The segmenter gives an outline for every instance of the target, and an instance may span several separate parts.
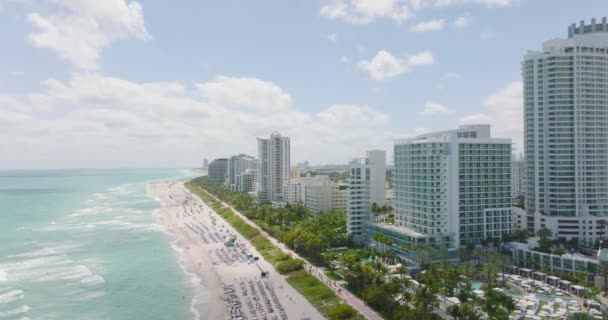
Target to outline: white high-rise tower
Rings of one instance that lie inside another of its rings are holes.
[[[285,201],[284,196],[284,187],[289,184],[290,170],[290,141],[289,137],[282,137],[279,133],[275,132],[271,134],[269,139],[258,138],[259,181],[258,194],[258,199],[259,203],[279,202]]]
[[[527,177],[526,204],[529,231],[535,231],[542,227],[547,227],[553,231],[555,237],[567,240],[576,240],[583,245],[591,245],[605,232],[598,221],[606,220],[608,213],[608,24],[604,17],[599,24],[594,18],[587,26],[582,20],[578,26],[574,24],[568,27],[568,39],[555,39],[545,42],[541,51],[528,51],[523,60],[525,149]]]
[[[385,186],[386,180],[386,152],[383,150],[372,150],[367,152],[366,158],[352,160],[349,165],[350,173],[347,206],[347,231],[353,235],[353,239],[357,242],[364,242],[369,235],[367,228],[370,227],[373,220],[371,209],[374,203],[378,206],[384,205],[386,194]]]

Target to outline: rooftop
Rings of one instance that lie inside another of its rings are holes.
[[[604,33],[608,33],[608,27],[607,18],[603,17],[601,21],[597,21],[593,17],[590,24],[585,24],[585,21],[583,20],[580,21],[578,26],[574,23],[568,27],[568,38],[572,38],[576,35],[585,34]]]

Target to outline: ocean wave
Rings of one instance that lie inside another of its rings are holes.
[[[94,291],[92,292],[86,293],[81,295],[78,300],[83,301],[90,300],[96,298],[101,297],[105,295],[105,292],[103,291]]]
[[[9,255],[8,258],[29,258],[49,256],[59,255],[74,251],[74,250],[82,246],[79,245],[59,245],[61,246],[48,247],[13,255]]]
[[[19,314],[27,313],[31,308],[27,305],[23,304],[21,307],[3,312],[0,312],[0,318],[5,318],[12,317]]]
[[[0,270],[0,281],[7,281],[7,272],[1,269]]]
[[[40,277],[39,281],[43,281],[66,280],[76,280],[88,277],[94,275],[86,266],[82,265],[73,266],[68,268],[61,269],[56,272],[47,272],[44,276]]]
[[[179,265],[181,270],[188,276],[188,287],[194,290],[194,295],[192,298],[190,306],[190,311],[194,317],[194,320],[200,320],[201,316],[196,307],[197,306],[204,303],[209,300],[209,293],[204,286],[201,285],[201,279],[194,273],[189,272],[185,266],[183,261],[181,258]]]
[[[3,269],[6,273],[11,275],[11,280],[16,275],[26,272],[26,271],[39,268],[44,271],[52,267],[65,265],[73,262],[69,259],[66,254],[60,254],[62,255],[46,256],[40,257],[17,261],[0,264],[0,269]]]
[[[92,286],[105,283],[105,280],[102,276],[95,274],[88,276],[80,280],[81,283]]]
[[[24,292],[18,289],[14,289],[4,293],[0,293],[0,304],[6,304],[23,298],[24,296]]]

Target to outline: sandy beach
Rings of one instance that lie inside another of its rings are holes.
[[[180,261],[188,272],[197,276],[208,292],[208,297],[193,301],[192,309],[196,319],[259,319],[277,320],[290,319],[325,319],[322,315],[277,272],[273,268],[256,250],[227,223],[200,199],[192,194],[184,187],[183,182],[166,182],[148,185],[149,193],[163,204],[157,211],[158,220],[167,232],[171,234],[170,239]],[[268,272],[268,276],[262,279],[261,272]],[[234,244],[227,245],[230,240]]]

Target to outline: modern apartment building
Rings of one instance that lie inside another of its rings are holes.
[[[255,193],[258,180],[259,171],[256,169],[248,169],[239,175],[237,179],[237,192],[248,193]]]
[[[247,170],[252,169],[257,169],[257,163],[256,158],[243,154],[233,156],[228,159],[227,170],[227,176],[225,184],[230,190],[238,192],[242,188],[239,184],[241,181],[239,176]]]
[[[284,195],[285,186],[289,184],[290,164],[290,141],[289,137],[282,137],[278,132],[273,132],[268,139],[262,138],[257,138],[258,144],[259,175],[258,190],[258,201],[262,203],[279,202],[285,202]]]
[[[334,209],[339,209],[346,210],[348,194],[347,189],[340,185],[328,180],[326,182],[306,185],[305,190],[305,198],[304,202],[306,206],[312,213],[317,214]]]
[[[519,197],[521,196],[525,196],[526,182],[525,160],[521,154],[519,157],[513,156],[511,166],[511,182],[512,180],[511,189],[511,194],[513,198]]]
[[[350,177],[348,183],[347,224],[348,232],[352,234],[355,242],[364,242],[368,240],[369,233],[365,230],[372,225],[372,215],[371,208],[373,203],[380,205],[384,205],[385,201],[386,163],[386,152],[382,150],[372,150],[367,152],[366,158],[354,159],[349,163]]]
[[[226,178],[227,174],[227,169],[228,159],[224,158],[219,158],[221,159],[216,159],[212,161],[209,165],[208,170],[208,177],[213,180],[221,182],[224,182]]]
[[[511,189],[511,139],[491,138],[490,125],[465,125],[453,130],[431,133],[396,141],[394,147],[395,166],[394,175],[394,197],[396,218],[395,225],[386,228],[391,235],[400,234],[404,236],[395,239],[416,244],[432,244],[449,247],[456,247],[470,243],[477,244],[483,239],[490,237],[501,237],[504,233],[512,233],[513,223]]]
[[[525,55],[522,65],[522,72],[524,84],[524,107],[525,151],[527,182],[526,198],[527,226],[530,232],[545,226],[551,229],[555,237],[566,240],[576,240],[582,245],[592,245],[605,233],[601,225],[608,217],[608,22],[604,17],[600,23],[593,19],[589,25],[582,22],[569,26],[567,39],[555,39],[544,42],[541,51],[530,51]]]
[[[204,158],[206,159],[203,159],[203,169],[206,170],[208,169],[209,163],[208,159]]]

